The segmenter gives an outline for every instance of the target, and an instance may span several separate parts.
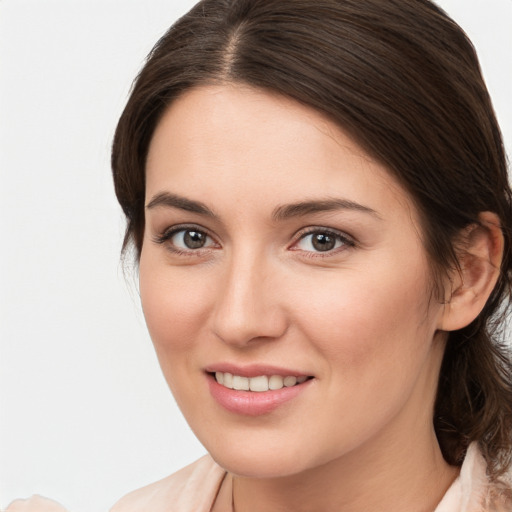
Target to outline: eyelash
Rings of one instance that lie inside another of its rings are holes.
[[[203,251],[209,249],[209,247],[205,248],[191,249],[187,250],[181,249],[169,243],[168,242],[177,234],[181,232],[192,231],[200,233],[213,240],[214,239],[205,229],[195,225],[178,225],[168,228],[158,235],[153,238],[154,242],[161,245],[166,245],[167,250],[179,256],[189,256],[191,255],[198,256],[202,255]]]
[[[289,246],[290,250],[297,251],[301,249],[293,248],[308,236],[315,234],[325,235],[333,238],[337,241],[341,242],[342,246],[325,251],[325,255],[320,251],[311,251],[303,250],[304,257],[313,258],[324,258],[332,256],[340,252],[356,246],[356,242],[353,238],[342,232],[334,230],[331,228],[325,228],[318,226],[303,229],[295,235],[293,243]],[[165,230],[160,234],[155,236],[152,240],[156,243],[162,245],[166,244],[169,251],[177,255],[188,256],[192,255],[201,256],[204,250],[210,249],[210,247],[184,250],[168,243],[175,235],[181,232],[194,231],[202,234],[209,238],[215,242],[214,238],[202,227],[195,225],[176,225]]]
[[[325,228],[318,226],[307,228],[299,232],[295,241],[293,242],[291,250],[301,250],[292,248],[295,246],[307,237],[314,234],[326,235],[333,238],[337,241],[341,242],[342,246],[340,247],[331,249],[324,252],[320,251],[302,251],[307,258],[326,258],[335,255],[342,251],[352,248],[356,246],[356,241],[351,237],[345,233],[329,228]]]

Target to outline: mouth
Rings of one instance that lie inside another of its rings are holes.
[[[308,394],[308,389],[316,378],[299,373],[295,374],[293,370],[258,365],[241,368],[226,364],[216,368],[207,368],[206,375],[211,395],[218,404],[228,411],[238,415],[253,416],[266,415],[288,402],[295,402],[301,394]]]
[[[297,386],[313,378],[310,376],[298,375],[300,376],[292,375],[283,376],[281,375],[260,375],[252,377],[248,377],[225,372],[218,371],[216,372],[209,372],[212,377],[215,378],[216,382],[225,388],[237,391],[246,391],[260,393],[279,390],[283,388],[288,388]]]

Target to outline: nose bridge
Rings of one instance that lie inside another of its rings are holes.
[[[214,316],[214,331],[217,336],[227,343],[243,346],[252,340],[276,338],[282,335],[286,329],[286,321],[284,313],[279,303],[279,296],[275,287],[275,269],[265,255],[245,247],[233,252],[226,264],[223,281],[217,299]]]

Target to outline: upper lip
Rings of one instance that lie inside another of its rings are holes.
[[[224,363],[213,364],[205,367],[205,371],[209,373],[214,373],[219,372],[226,373],[230,373],[234,375],[245,377],[255,377],[264,375],[268,376],[277,375],[284,377],[289,376],[294,376],[298,377],[305,376],[311,376],[311,374],[298,370],[275,366],[273,365],[260,364],[240,365],[226,362]]]

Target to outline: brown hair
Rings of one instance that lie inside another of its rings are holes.
[[[460,465],[470,441],[478,441],[494,478],[500,475],[510,463],[512,451],[512,367],[502,333],[511,290],[511,246],[512,224],[511,191],[508,185],[506,159],[499,129],[474,49],[465,34],[443,11],[428,0],[203,0],[169,29],[153,49],[137,79],[118,125],[113,144],[112,163],[116,194],[128,221],[123,250],[132,242],[139,257],[144,233],[145,159],[152,134],[166,107],[187,89],[203,84],[237,82],[277,92],[322,112],[346,130],[370,154],[386,165],[412,196],[422,218],[424,243],[432,263],[436,283],[446,270],[458,268],[456,239],[466,226],[478,223],[479,212],[490,211],[498,214],[506,244],[499,280],[483,311],[469,327],[450,333],[441,371],[433,421],[446,461]]]

